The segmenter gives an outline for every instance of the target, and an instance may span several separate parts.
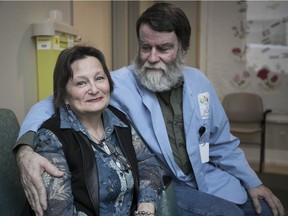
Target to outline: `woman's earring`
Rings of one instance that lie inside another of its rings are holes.
[[[65,104],[67,110],[71,110],[70,104]]]

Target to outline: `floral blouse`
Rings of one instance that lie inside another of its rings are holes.
[[[96,144],[83,125],[71,110],[67,111],[62,108],[60,110],[60,128],[71,128],[84,134],[89,139],[95,154],[95,158],[97,165],[99,176],[99,197],[100,207],[99,211],[101,216],[110,216],[129,215],[133,197],[134,182],[131,170],[126,168],[130,165],[124,157],[118,143],[115,132],[115,126],[128,127],[124,123],[117,118],[110,110],[106,109],[102,115],[103,123],[105,131],[104,136],[107,146]],[[71,184],[71,174],[63,150],[62,145],[58,138],[50,130],[41,128],[36,134],[34,142],[36,147],[35,151],[45,157],[57,167],[64,172],[64,176],[60,178],[54,177],[45,172],[42,177],[47,191],[47,197],[48,207],[44,215],[75,215],[82,216],[87,215],[83,212],[78,212],[73,204],[73,198]],[[153,203],[156,209],[159,201],[159,195],[162,188],[162,180],[163,172],[153,153],[151,153],[132,127],[132,138],[138,162],[138,168],[140,185],[139,189],[138,204],[144,202],[149,202]],[[115,151],[121,155],[116,157],[115,154],[109,154],[111,151]]]

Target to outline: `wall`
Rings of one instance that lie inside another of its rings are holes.
[[[77,27],[82,37],[81,43],[84,43],[96,46],[102,50],[106,56],[108,66],[111,67],[111,54],[112,50],[111,39],[111,10],[109,1],[74,1],[76,2],[65,1],[0,1],[0,30],[1,28],[0,38],[0,107],[10,108],[15,112],[19,122],[22,123],[23,120],[31,106],[37,102],[37,83],[35,41],[30,37],[30,24],[46,20],[49,15],[49,11],[56,9],[61,11],[63,15],[63,21],[67,23],[72,24]]]
[[[103,52],[106,57],[106,62],[109,69],[112,68],[112,45],[111,41],[112,36],[111,19],[111,1],[73,1],[73,25],[78,29],[82,39],[81,43],[88,44],[94,46],[98,48]]]
[[[288,1],[210,1],[202,3],[201,16],[201,68],[215,87],[220,99],[228,93],[237,92],[253,92],[258,94],[262,97],[265,109],[272,109],[273,114],[279,114],[287,119],[288,112],[288,43],[287,39],[288,33]],[[274,124],[272,130],[269,125],[266,136],[269,136],[269,142],[266,143],[266,163],[288,164],[287,153],[287,120],[285,124]],[[253,146],[241,145],[249,161],[259,161],[259,147]]]
[[[208,77],[214,85],[219,96],[221,98],[228,93],[241,91],[258,93],[262,98],[266,109],[270,108],[275,113],[288,113],[288,60],[288,46],[287,42],[275,45],[274,37],[263,37],[268,28],[262,25],[260,29],[256,22],[267,19],[271,19],[270,28],[276,21],[287,25],[288,17],[288,2],[278,1],[249,2],[246,5],[245,1],[209,1],[204,4],[205,8],[202,10],[206,15],[201,17],[207,22],[202,23],[202,30],[206,35],[200,39],[206,40],[202,50],[205,54],[206,59],[202,67]],[[275,33],[275,29],[269,28],[270,33]],[[261,76],[260,69],[265,69],[261,72],[266,76]],[[255,31],[259,33],[255,38]],[[254,42],[257,38],[257,43]]]
[[[44,21],[48,16],[50,10],[57,9],[61,10],[63,14],[63,20],[69,23],[70,21],[70,3],[57,1],[58,2],[33,1],[29,2],[21,1],[0,1],[0,50],[0,107],[13,109],[20,123],[21,123],[31,105],[35,103],[37,99],[36,64],[35,47],[34,41],[30,35],[30,24],[36,22]]]

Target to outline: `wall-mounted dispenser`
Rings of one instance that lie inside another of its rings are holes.
[[[59,54],[63,49],[74,46],[74,41],[78,36],[78,30],[74,27],[62,21],[62,15],[61,11],[55,10],[49,11],[49,17],[47,20],[37,23],[31,24],[31,35],[36,41],[37,70],[38,90],[38,100],[41,100],[52,94],[53,90],[53,73],[56,61]]]

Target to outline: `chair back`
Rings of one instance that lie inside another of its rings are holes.
[[[15,144],[18,135],[19,129],[19,124],[17,119],[13,111],[6,109],[0,108],[0,215],[15,216],[20,216],[26,201],[25,197],[24,192],[21,185],[18,167],[17,166],[15,157],[12,152],[13,147]]]
[[[247,122],[245,123],[252,122],[259,122],[263,120],[263,106],[262,99],[259,95],[251,93],[232,93],[227,95],[223,98],[223,99],[222,103],[227,116],[230,122],[243,122],[241,123]]]
[[[260,174],[263,170],[263,165],[265,161],[265,133],[266,115],[272,110],[265,110],[264,112],[263,106],[262,99],[259,95],[252,93],[244,93],[240,92],[238,93],[233,93],[226,95],[223,99],[222,104],[227,116],[229,120],[231,133],[240,139],[240,144],[260,144],[260,149],[259,170]]]

